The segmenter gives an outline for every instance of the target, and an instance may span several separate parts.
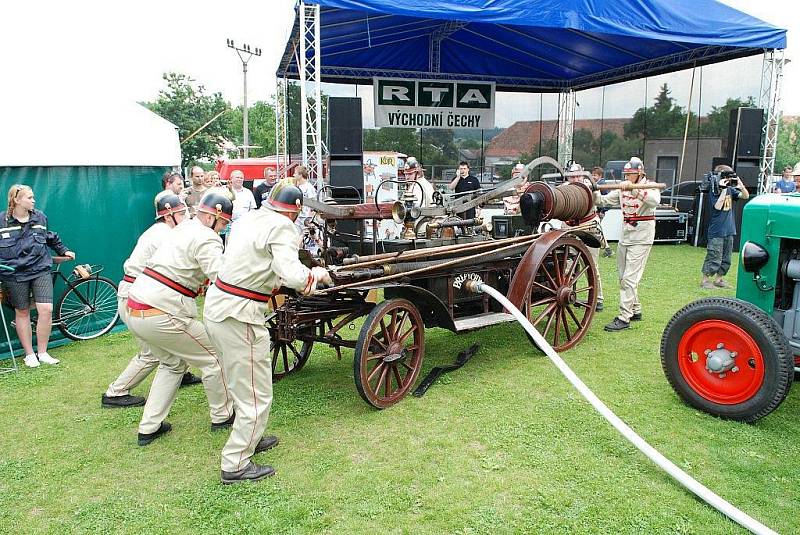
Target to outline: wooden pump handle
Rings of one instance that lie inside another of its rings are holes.
[[[656,189],[663,190],[667,188],[667,185],[664,183],[647,183],[643,184],[633,183],[630,189],[638,190],[639,189]],[[615,190],[624,189],[618,184],[602,184],[597,186],[599,190]]]

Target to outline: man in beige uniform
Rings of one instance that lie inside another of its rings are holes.
[[[528,186],[528,181],[524,180],[523,182],[515,187],[515,195],[504,197],[502,199],[504,206],[504,214],[509,215],[520,214],[520,196]],[[514,166],[511,175],[512,179],[521,176],[525,169],[525,164],[519,163]]]
[[[229,238],[217,279],[207,293],[204,310],[204,322],[212,342],[219,349],[228,386],[234,399],[236,415],[229,438],[222,451],[221,478],[223,485],[245,480],[258,481],[274,474],[272,466],[253,464],[251,457],[276,445],[277,437],[263,436],[272,400],[272,387],[270,337],[265,323],[269,298],[281,286],[292,288],[306,295],[312,294],[318,281],[330,284],[330,277],[324,268],[307,268],[297,259],[300,236],[294,221],[302,208],[303,192],[288,181],[282,181],[273,187],[260,209],[244,214],[234,226]]]
[[[158,249],[130,289],[128,298],[129,328],[137,336],[147,342],[160,363],[147,400],[139,427],[138,444],[143,447],[171,429],[170,424],[164,421],[176,396],[186,364],[200,368],[210,410],[212,429],[229,427],[233,419],[233,401],[227,389],[218,357],[201,322],[197,320],[196,291],[207,279],[215,280],[221,260],[222,242],[219,233],[230,221],[233,207],[229,192],[222,189],[211,189],[199,202],[196,217],[173,229],[168,243]]]
[[[156,222],[140,236],[133,251],[123,265],[124,275],[118,286],[118,311],[123,323],[128,324],[127,301],[130,287],[146,266],[146,261],[150,259],[157,249],[170,238],[172,229],[184,220],[187,208],[171,190],[164,190],[155,197]],[[145,405],[145,397],[130,395],[130,391],[138,385],[158,366],[159,362],[145,342],[136,338],[140,351],[133,357],[124,371],[108,388],[101,398],[101,406],[105,408],[121,408]],[[184,370],[181,386],[200,383],[200,379]]]
[[[587,224],[593,224],[595,227],[588,231],[602,244],[604,240],[602,231],[600,225],[600,217],[595,207],[591,212],[583,218],[564,222],[564,228]],[[568,182],[582,182],[588,187],[594,190],[595,184],[580,164],[572,164],[565,175]],[[599,271],[599,264],[600,248],[588,247],[589,251],[598,270],[597,277],[597,300],[595,309],[598,313],[604,309],[604,301],[601,278]]]
[[[617,251],[617,264],[620,282],[620,311],[613,321],[603,328],[610,332],[619,331],[630,327],[630,321],[642,320],[641,305],[638,296],[638,287],[655,237],[655,210],[660,202],[660,192],[656,189],[631,189],[631,185],[648,183],[641,160],[635,156],[624,166],[623,173],[625,180],[620,184],[621,190],[613,190],[603,197],[595,191],[595,203],[600,207],[621,206],[623,218],[623,228]]]

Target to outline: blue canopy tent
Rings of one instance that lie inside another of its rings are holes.
[[[496,81],[498,89],[521,91],[558,91],[566,88],[581,89],[762,53],[764,49],[785,49],[786,32],[713,0],[616,0],[607,2],[587,0],[413,0],[401,2],[385,0],[310,0],[320,6],[319,43],[322,81],[370,83],[373,76],[389,77]],[[277,72],[279,77],[298,78],[299,70],[294,50],[301,24],[299,10],[292,36]]]
[[[570,92],[763,53],[773,54],[785,48],[787,32],[713,0],[410,0],[399,2],[388,0],[310,0],[298,4],[294,27],[277,71],[278,80],[294,79],[315,84],[314,94],[303,92],[303,105],[319,103],[319,82],[371,84],[373,77],[492,81],[500,91]],[[763,75],[770,78],[764,91],[767,126],[774,126],[774,137],[768,130],[765,157],[771,148],[773,161],[778,115],[778,84],[784,56],[779,54],[769,56],[774,63]],[[321,160],[318,109],[304,114],[304,158]],[[278,147],[286,147],[279,131]]]

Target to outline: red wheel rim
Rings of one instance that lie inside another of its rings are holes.
[[[726,405],[739,404],[752,398],[759,390],[764,382],[765,370],[763,355],[755,341],[746,331],[734,324],[723,320],[705,320],[695,324],[684,332],[678,346],[678,361],[681,374],[689,386],[700,396],[715,403]],[[723,373],[711,372],[706,368],[707,356],[706,351],[716,349],[720,343],[724,344],[724,348],[738,354],[734,360],[737,371],[730,370]]]

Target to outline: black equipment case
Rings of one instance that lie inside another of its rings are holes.
[[[687,235],[689,219],[689,215],[684,212],[680,212],[673,208],[668,206],[659,206],[655,212],[655,220],[656,222],[654,243],[681,243],[687,241]]]

